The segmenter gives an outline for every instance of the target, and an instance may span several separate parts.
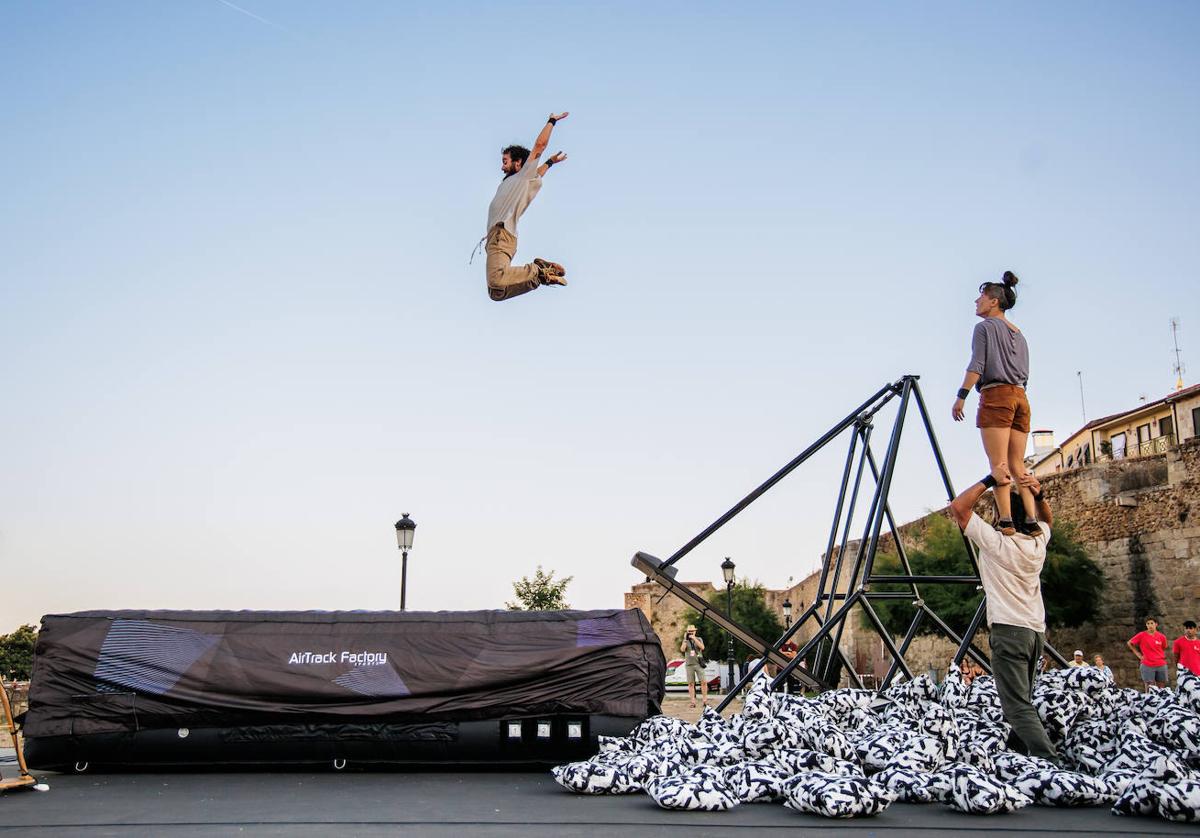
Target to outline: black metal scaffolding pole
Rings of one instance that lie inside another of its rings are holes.
[[[777,483],[857,420],[858,415],[890,391],[894,394],[895,384],[889,384],[882,387],[821,437],[738,503],[677,551],[663,563],[667,568],[673,565]]]
[[[955,662],[968,654],[987,666],[986,658],[973,641],[986,613],[986,600],[981,602],[966,632],[960,637],[928,605],[917,585],[934,584],[979,585],[975,547],[963,536],[974,575],[924,575],[913,569],[889,502],[910,400],[914,398],[943,484],[950,499],[955,494],[916,376],[907,375],[883,386],[828,431],[663,562],[641,552],[634,557],[633,564],[665,588],[750,647],[762,650],[762,659],[728,693],[717,709],[724,709],[736,693],[768,665],[781,667],[771,686],[777,689],[791,677],[820,690],[834,687],[835,664],[842,664],[852,682],[861,686],[862,680],[840,643],[856,605],[860,607],[892,660],[881,684],[888,687],[900,673],[911,679],[912,669],[904,658],[927,620],[958,645]],[[814,600],[777,640],[769,642],[714,607],[695,592],[675,581],[675,564],[799,466],[846,430],[852,428]],[[874,600],[910,600],[915,611],[899,646],[873,604]],[[877,462],[870,443],[876,414],[899,395],[898,403],[885,455]],[[868,466],[874,485],[861,537],[855,546],[852,564],[847,568],[850,538]],[[895,543],[902,573],[874,575],[884,522]],[[816,629],[793,659],[786,658],[779,649],[812,621],[816,623]],[[872,585],[904,585],[908,590],[872,591]],[[811,654],[813,672],[796,671]],[[1047,644],[1047,652],[1062,662],[1061,656]]]

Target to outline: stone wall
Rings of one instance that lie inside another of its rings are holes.
[[[1103,571],[1106,584],[1098,620],[1077,629],[1056,631],[1050,639],[1066,656],[1077,647],[1088,655],[1102,653],[1122,685],[1135,686],[1138,682],[1137,661],[1124,643],[1141,628],[1145,616],[1155,616],[1170,640],[1182,634],[1182,621],[1200,619],[1200,439],[1194,438],[1160,456],[1099,464],[1047,478],[1043,483],[1057,518],[1075,524],[1077,536]]]

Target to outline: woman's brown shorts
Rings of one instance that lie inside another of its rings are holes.
[[[1003,428],[1028,433],[1030,429],[1031,413],[1025,390],[1020,386],[1006,384],[989,387],[981,391],[976,423],[976,428]]]

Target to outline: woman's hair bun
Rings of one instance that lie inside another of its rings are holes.
[[[1019,281],[1019,278],[1012,271],[1006,270],[1003,275],[1002,280],[1003,284],[1011,288],[1017,285]]]

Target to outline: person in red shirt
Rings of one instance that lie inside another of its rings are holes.
[[[1200,675],[1200,640],[1197,636],[1197,624],[1191,620],[1183,622],[1184,635],[1176,639],[1172,646],[1172,653],[1175,658],[1177,667],[1177,679],[1179,668],[1184,668],[1193,674]]]
[[[1152,617],[1145,620],[1146,630],[1137,634],[1126,643],[1140,661],[1140,675],[1147,691],[1153,688],[1165,688],[1167,684],[1167,674],[1166,659],[1167,639],[1162,633],[1157,631],[1157,620]]]

